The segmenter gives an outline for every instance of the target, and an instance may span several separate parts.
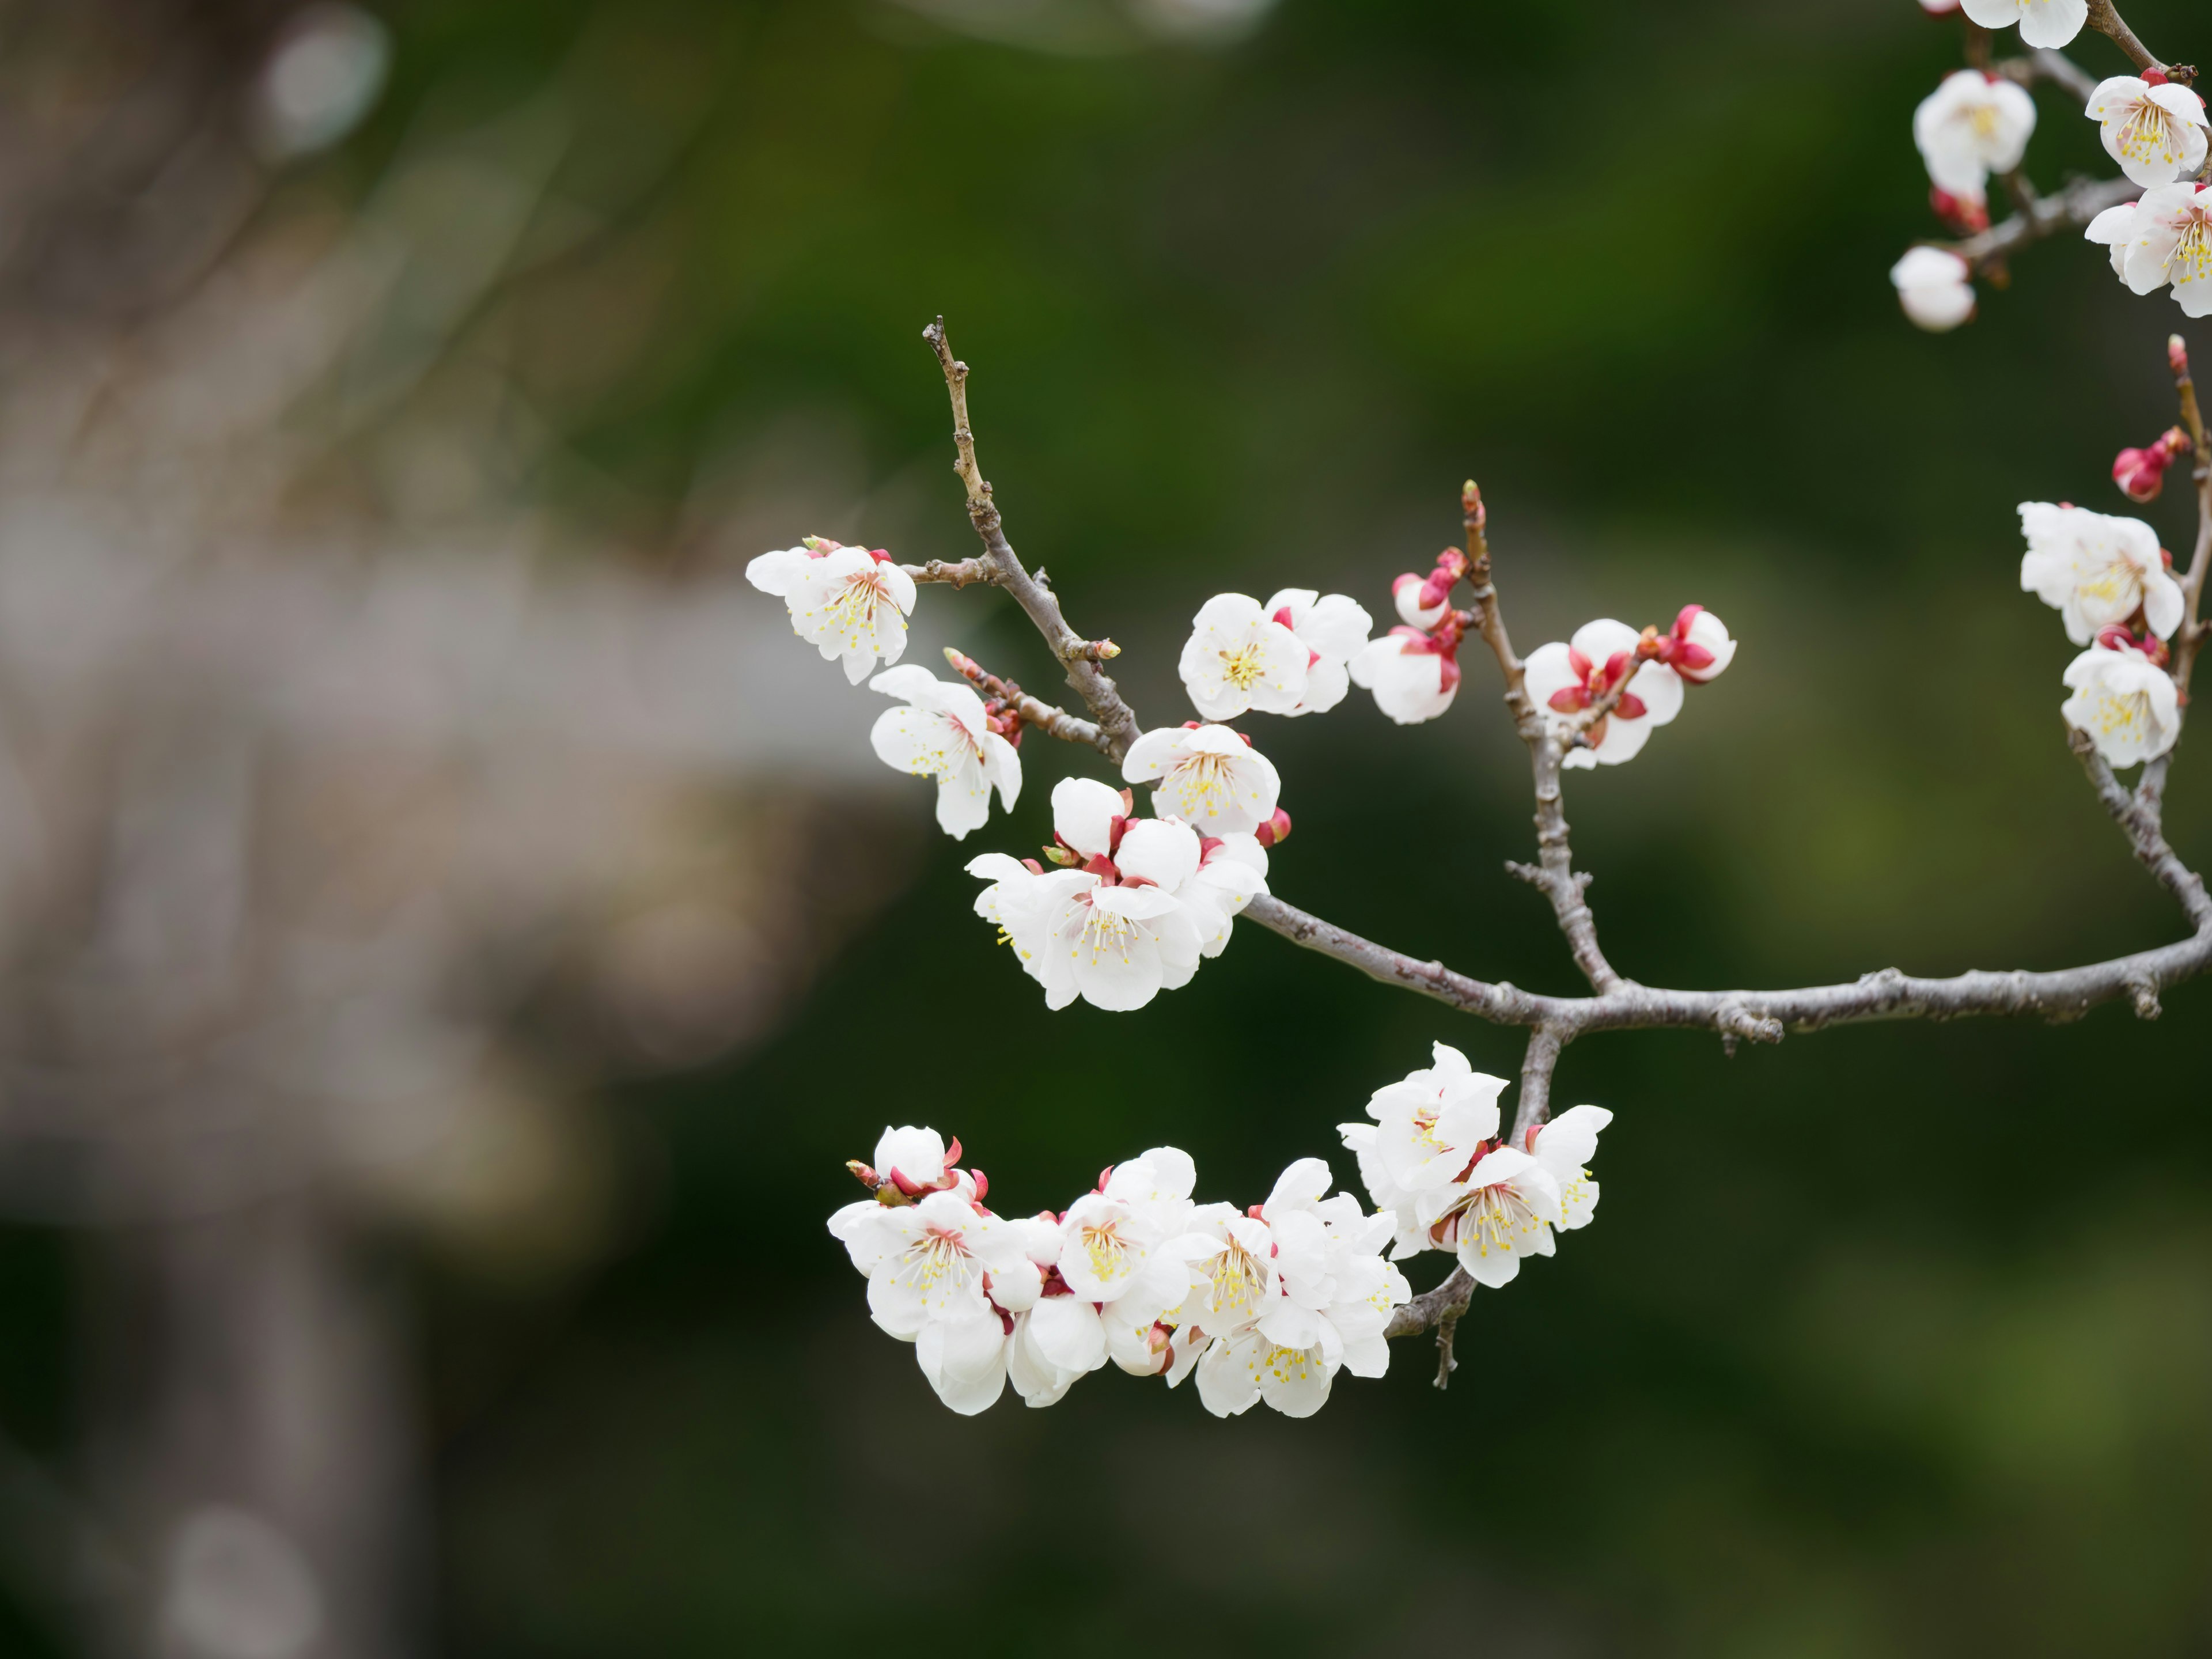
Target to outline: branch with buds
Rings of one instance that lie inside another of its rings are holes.
[[[1572,853],[1564,802],[1568,773],[1627,763],[1729,668],[1738,643],[1711,611],[1689,604],[1664,628],[1600,618],[1522,657],[1510,642],[1482,493],[1469,481],[1460,495],[1464,542],[1389,585],[1397,623],[1381,635],[1356,599],[1307,589],[1217,595],[1199,610],[1176,666],[1199,719],[1146,730],[1102,665],[1118,647],[1075,633],[1048,586],[1016,557],[977,456],[963,364],[938,319],[925,331],[951,398],[956,459],[981,556],[915,567],[817,538],[753,562],[755,584],[784,599],[799,635],[899,704],[879,716],[871,740],[885,763],[936,781],[939,824],[961,838],[1017,803],[1024,729],[1095,750],[1120,775],[1061,781],[1042,860],[986,852],[966,866],[984,885],[975,903],[1054,1010],[1079,1000],[1126,1012],[1184,984],[1224,951],[1240,917],[1370,975],[1528,1036],[1510,1129],[1499,1103],[1511,1081],[1476,1072],[1455,1048],[1373,1091],[1362,1121],[1340,1126],[1371,1210],[1314,1158],[1294,1162],[1262,1205],[1199,1203],[1188,1157],[1162,1146],[1112,1169],[1067,1209],[1007,1220],[985,1206],[988,1183],[927,1128],[886,1128],[873,1164],[851,1165],[872,1195],[834,1217],[884,1329],[914,1344],[923,1374],[956,1411],[983,1410],[1010,1382],[1030,1405],[1047,1405],[1105,1362],[1176,1385],[1192,1376],[1208,1410],[1228,1415],[1262,1401],[1292,1416],[1319,1409],[1336,1374],[1380,1375],[1390,1338],[1436,1330],[1441,1388],[1477,1289],[1501,1287],[1592,1217],[1599,1188],[1588,1167],[1612,1112],[1586,1103],[1553,1114],[1553,1075],[1568,1045],[1600,1032],[1661,1028],[1710,1030],[1726,1049],[1867,1020],[2014,1016],[2069,1022],[2112,1000],[2158,1018],[2166,992],[2212,969],[2212,897],[2164,836],[2164,791],[2205,625],[2199,614],[2212,554],[2212,457],[2182,340],[2168,345],[2179,417],[2148,445],[2119,451],[2112,477],[2131,501],[2155,498],[2171,467],[2189,457],[2200,518],[2190,567],[2179,576],[2149,525],[2060,502],[2022,504],[2021,586],[2057,611],[2078,653],[2063,673],[2067,743],[2136,857],[2179,905],[2189,937],[2099,963],[1923,978],[1886,967],[1846,983],[1776,989],[1696,990],[1640,985],[1609,966]],[[1275,897],[1270,862],[1290,831],[1278,769],[1232,720],[1322,714],[1359,686],[1401,726],[1448,714],[1462,684],[1459,652],[1471,636],[1495,659],[1507,714],[1529,752],[1537,859],[1507,869],[1545,895],[1588,994],[1540,994],[1407,957]],[[2018,212],[1942,256],[1968,275],[2066,222],[2111,229],[2112,211],[2168,213],[2179,198],[2144,173],[2205,161],[2203,113],[2182,71],[2152,60],[2106,3],[2088,13],[2145,70],[2093,85],[2088,103],[2128,176],[2039,198],[2018,169],[2038,81],[2081,92],[2085,77],[2037,35],[2063,7],[1962,0],[1976,24],[2019,21],[2034,56],[1953,77],[1915,122],[1938,188],[1963,203],[1994,175],[2009,180]],[[953,650],[954,683],[897,662],[918,583],[1003,587],[1031,619],[1085,712],[1048,704]],[[1416,1296],[1395,1263],[1433,1250],[1455,1261],[1442,1283]],[[1915,320],[1972,310],[1899,285]],[[2212,307],[2188,274],[2171,278],[2185,309]],[[2197,246],[2212,246],[2212,202]]]

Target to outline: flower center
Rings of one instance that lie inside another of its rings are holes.
[[[1511,1184],[1501,1182],[1478,1189],[1464,1197],[1431,1226],[1431,1238],[1443,1249],[1459,1249],[1472,1242],[1479,1257],[1492,1254],[1510,1255],[1542,1224]]]
[[[962,1280],[965,1276],[968,1255],[960,1234],[930,1229],[908,1248],[905,1268],[902,1277],[915,1289],[927,1292],[949,1276]]]
[[[2123,156],[2146,161],[2169,158],[2172,149],[2166,113],[2160,105],[2145,99],[2135,105],[2121,127],[2118,142]]]
[[[1259,646],[1254,642],[1248,642],[1234,653],[1221,653],[1224,678],[1240,690],[1248,690],[1261,678],[1263,669]]]
[[[2149,698],[2145,692],[2136,691],[2116,696],[2108,692],[2097,696],[2090,713],[2099,735],[2108,737],[2118,735],[2142,738],[2150,723]]]
[[[1256,1258],[1233,1237],[1215,1261],[1211,1273],[1208,1306],[1212,1312],[1239,1316],[1255,1305],[1266,1285],[1266,1273]]]
[[[1082,1243],[1093,1276],[1101,1281],[1110,1281],[1123,1276],[1125,1261],[1132,1247],[1118,1235],[1117,1223],[1109,1222],[1101,1225],[1085,1227],[1082,1231]]]
[[[2201,210],[2191,208],[2172,257],[2174,263],[2183,270],[2175,278],[2176,282],[2202,280],[2212,274],[2212,243],[2208,243],[2208,228],[2206,214]]]

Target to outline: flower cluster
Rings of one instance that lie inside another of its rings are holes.
[[[1065,1211],[1004,1218],[987,1207],[988,1178],[953,1166],[961,1152],[930,1128],[886,1128],[871,1164],[848,1165],[872,1194],[832,1215],[828,1225],[866,1280],[871,1317],[890,1335],[915,1345],[918,1366],[946,1407],[971,1416],[997,1402],[1008,1380],[1030,1407],[1055,1404],[1079,1378],[1110,1362],[1135,1376],[1164,1376],[1172,1388],[1194,1374],[1201,1403],[1216,1416],[1237,1415],[1261,1400],[1290,1417],[1310,1417],[1325,1403],[1337,1373],[1380,1377],[1389,1367],[1386,1331],[1392,1310],[1412,1298],[1403,1274],[1381,1254],[1394,1235],[1390,1217],[1367,1214],[1352,1194],[1329,1194],[1333,1175],[1318,1158],[1293,1163],[1261,1206],[1194,1202],[1195,1165],[1181,1149],[1160,1146],[1114,1167]]]
[[[1195,975],[1200,959],[1221,954],[1236,916],[1254,896],[1267,891],[1267,852],[1256,835],[1240,830],[1205,836],[1178,817],[1137,818],[1131,794],[1091,780],[1070,778],[1056,786],[1052,795],[1054,840],[1044,851],[1057,868],[994,853],[969,861],[968,873],[989,881],[974,907],[1013,948],[1024,970],[1044,988],[1048,1008],[1063,1008],[1079,997],[1103,1010],[1130,1011],[1145,1006],[1160,990],[1177,988]],[[1275,820],[1287,821],[1273,803],[1273,768],[1267,768],[1265,830],[1276,840]]]
[[[2098,213],[2084,230],[2087,240],[2107,246],[2114,272],[2137,295],[2169,288],[2187,315],[2212,312],[2212,248],[2207,246],[2212,195],[2197,179],[2207,158],[2209,122],[2203,98],[2162,70],[2152,68],[2096,83],[2082,110],[2098,126],[2103,148],[2142,196]],[[2036,106],[2023,82],[2035,73],[2031,59],[2014,59],[2008,64],[1965,69],[1948,76],[1915,110],[1912,133],[1930,179],[1930,203],[1938,217],[1956,234],[1972,236],[1989,230],[1988,185],[1992,175],[2006,178],[2016,201],[2028,202],[2033,191],[2018,174],[2036,124]],[[1912,248],[1890,270],[1891,280],[1908,319],[1931,332],[1954,329],[1974,316],[1976,259],[1990,257],[1972,245],[1965,251],[1929,245]],[[2087,15],[2087,0],[1963,0],[1967,18],[1986,28],[2018,25],[2021,43],[2033,49],[2063,46],[2078,33]],[[1922,1],[1928,10],[1954,10],[1957,0]]]
[[[1343,1143],[1355,1152],[1371,1201],[1395,1223],[1394,1261],[1430,1249],[1449,1252],[1479,1285],[1498,1288],[1516,1278],[1522,1257],[1554,1254],[1553,1231],[1587,1225],[1598,1199],[1598,1185],[1584,1167],[1613,1114],[1597,1106],[1580,1105],[1529,1131],[1520,1148],[1498,1139],[1504,1079],[1474,1071],[1462,1053],[1438,1042],[1433,1048],[1433,1064],[1375,1091],[1366,1109],[1372,1122],[1340,1125]]]
[[[799,547],[766,553],[749,562],[745,576],[755,587],[784,599],[799,636],[817,647],[824,660],[841,660],[849,683],[858,685],[879,659],[887,665],[896,662],[906,645],[906,618],[915,603],[915,584],[885,550],[849,547],[825,538],[808,536]]]
[[[1372,622],[1365,610],[1344,595],[1321,596],[1315,590],[1283,589],[1263,605],[1241,593],[1218,594],[1200,609],[1179,660],[1179,672],[1194,707],[1209,721],[1225,721],[1251,711],[1295,716],[1328,711],[1343,700],[1347,688],[1346,664],[1364,647]]]
[[[2183,622],[2185,608],[2183,589],[2171,574],[2171,560],[2151,526],[2138,520],[2109,516],[2065,503],[2027,502],[2018,508],[2027,547],[2021,565],[2021,586],[2059,611],[2070,641],[2086,647],[2066,669],[2063,682],[2071,693],[2060,711],[2069,726],[2088,734],[2109,764],[2122,768],[2157,757],[2171,748],[2179,732],[2179,689],[2166,670],[2166,645]]]

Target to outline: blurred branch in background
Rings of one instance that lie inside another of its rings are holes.
[[[871,780],[808,703],[783,702],[774,724],[736,717],[771,696],[745,644],[766,623],[728,570],[644,571],[564,547],[532,499],[552,444],[501,353],[502,307],[532,270],[579,250],[651,182],[589,202],[562,193],[576,131],[560,81],[493,119],[415,121],[356,214],[270,169],[342,137],[373,104],[389,57],[382,26],[349,7],[117,3],[35,11],[8,60],[0,480],[0,1210],[84,1237],[89,1451],[80,1498],[9,1448],[0,1457],[0,1516],[21,1582],[98,1651],[250,1659],[398,1654],[420,1648],[427,1534],[405,1296],[378,1241],[424,1231],[482,1255],[559,1265],[600,1246],[617,1202],[618,1147],[581,1107],[578,1080],[617,1067],[695,1063],[745,1042],[896,875],[896,860],[847,866],[834,900],[811,875],[838,850],[829,801]]]

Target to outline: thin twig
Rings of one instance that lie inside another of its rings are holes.
[[[1999,263],[2014,249],[2069,228],[2085,226],[2101,211],[2139,197],[2142,187],[2124,178],[2100,179],[2076,179],[2052,194],[2033,198],[2033,206],[1973,236],[1955,243],[1935,244],[1959,255],[1975,270],[1980,271]]]
[[[1013,708],[1024,726],[1036,727],[1053,738],[1109,751],[1109,740],[1097,725],[1028,695],[1016,683],[992,674],[954,647],[945,647],[945,654],[951,665],[982,695]]]
[[[1094,643],[1078,635],[1065,621],[1055,596],[1024,567],[1004,534],[1001,516],[977,460],[965,389],[969,367],[953,357],[941,316],[922,331],[937,356],[946,382],[954,418],[957,471],[964,486],[971,523],[983,544],[994,581],[1012,594],[1066,671],[1066,681],[1082,698],[1104,736],[1100,749],[1117,761],[1140,732],[1137,720],[1114,683],[1097,665]]]
[[[2119,785],[2089,733],[2069,728],[2069,745],[2081,761],[2100,801],[2127,835],[2137,859],[2178,901],[2193,927],[2201,931],[2212,927],[2212,899],[2209,899],[2203,879],[2182,862],[2164,837],[2155,803],[2163,786],[2163,770],[2148,803]]]
[[[2112,39],[2136,65],[2139,70],[2156,70],[2164,72],[2170,67],[2157,58],[2119,16],[2111,0],[2089,0],[2087,27]]]
[[[2057,86],[2072,97],[2084,103],[2093,95],[2098,80],[2055,49],[2036,49],[2023,56],[2002,59],[1989,66],[1991,71],[2028,87],[2043,81]]]
[[[979,557],[953,562],[931,560],[921,565],[901,565],[901,569],[917,584],[945,583],[957,588],[974,583],[992,583],[997,580],[996,574],[986,560]]]

